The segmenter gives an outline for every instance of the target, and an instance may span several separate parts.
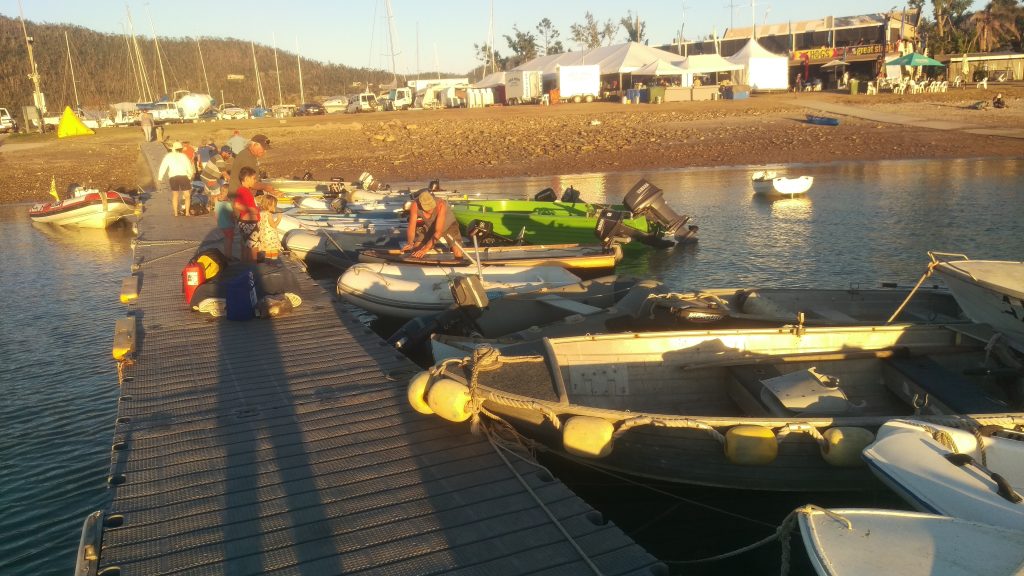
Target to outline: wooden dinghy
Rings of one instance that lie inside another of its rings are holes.
[[[491,349],[476,350],[470,359],[442,362],[425,378],[419,374],[410,384],[410,400],[420,409],[424,406],[450,420],[466,419],[478,410],[507,419],[521,434],[569,456],[591,458],[594,466],[655,480],[757,490],[784,491],[863,490],[879,486],[859,455],[885,421],[917,414],[920,419],[1009,426],[1024,424],[1024,414],[995,375],[1006,367],[995,354],[985,351],[992,332],[980,326],[899,325],[895,326],[761,329],[602,335],[544,339],[545,355],[509,357]]]
[[[476,268],[431,267],[403,264],[377,264],[361,263],[351,266],[337,281],[337,294],[347,301],[380,316],[408,319],[447,310],[454,302],[449,282],[457,276],[478,276]],[[484,266],[480,275],[488,298],[493,300],[503,295],[579,283],[581,279],[563,268],[555,266],[518,267],[514,266]]]
[[[420,258],[413,257],[410,252],[404,252],[399,249],[385,249],[371,248],[358,250],[358,261],[372,263],[393,263],[426,266],[447,266],[455,268],[473,266],[478,262],[483,265],[494,266],[506,265],[527,267],[532,266],[556,266],[564,268],[583,279],[597,278],[614,273],[615,264],[622,259],[622,249],[617,245],[607,248],[591,245],[564,244],[554,245],[499,246],[474,248],[465,245],[464,249],[473,260],[455,258],[451,252],[431,252]]]
[[[802,176],[794,178],[782,177],[778,176],[775,171],[758,171],[753,174],[751,180],[752,186],[755,192],[760,195],[770,196],[774,195],[779,196],[793,196],[802,194],[808,191],[813,184],[814,178],[810,176]]]
[[[992,426],[981,429],[975,434],[965,430],[912,420],[894,420],[880,427],[876,441],[864,451],[863,456],[876,476],[918,510],[976,521],[1018,530],[1024,530],[1024,501],[1018,490],[1024,490],[1024,432]]]
[[[1002,528],[962,519],[903,511],[860,509],[824,510],[813,506],[797,510],[797,517],[804,544],[813,567],[820,576],[875,576],[883,574],[898,574],[902,576],[935,576],[1020,575],[1024,570],[1024,532]]]

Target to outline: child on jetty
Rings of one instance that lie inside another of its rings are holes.
[[[281,250],[280,236],[277,229],[283,215],[276,213],[278,199],[274,195],[264,194],[261,198],[260,229],[260,245],[265,259],[277,259]]]

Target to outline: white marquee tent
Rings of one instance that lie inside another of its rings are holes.
[[[691,55],[685,58],[678,66],[685,71],[682,84],[685,86],[689,86],[693,85],[694,76],[727,71],[741,70],[743,66],[729,62],[717,54],[704,54],[702,55]]]
[[[657,60],[662,60],[671,64],[677,64],[684,59],[680,55],[634,42],[596,48],[583,52],[572,52],[539,57],[524,63],[513,69],[525,71],[540,70],[546,76],[555,74],[559,66],[580,65],[599,65],[601,75],[633,73]]]
[[[783,55],[772,53],[759,44],[755,39],[751,39],[744,47],[726,60],[732,63],[740,65],[744,68],[739,79],[741,83],[749,85],[753,91],[788,90],[789,85],[788,74],[788,58]]]

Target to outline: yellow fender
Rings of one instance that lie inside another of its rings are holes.
[[[431,380],[431,374],[427,371],[422,371],[411,378],[407,390],[407,395],[410,405],[418,412],[422,414],[430,415],[435,413],[426,402],[425,397],[426,390]]]
[[[778,452],[778,443],[773,431],[768,427],[753,425],[740,425],[731,428],[726,432],[725,453],[727,458],[731,463],[741,465],[768,465],[776,459]]]
[[[821,447],[821,454],[824,460],[831,465],[839,467],[853,467],[864,466],[865,462],[861,456],[863,450],[874,441],[875,435],[868,429],[857,427],[835,427],[827,430],[823,433],[824,442]]]
[[[613,446],[613,435],[615,431],[614,424],[601,418],[585,416],[573,416],[566,421],[563,428],[563,446],[566,451],[571,454],[588,458],[604,458],[612,452]]]
[[[427,394],[427,404],[432,411],[443,418],[453,422],[462,422],[468,420],[472,414],[470,389],[464,384],[448,378],[444,378],[433,383]]]

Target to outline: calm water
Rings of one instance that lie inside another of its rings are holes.
[[[676,289],[750,285],[846,287],[852,284],[871,286],[879,281],[914,282],[926,268],[928,250],[963,252],[975,258],[1021,259],[1024,246],[1024,160],[941,161],[861,163],[788,167],[789,175],[813,174],[817,182],[807,198],[766,202],[752,197],[748,170],[735,168],[444,183],[461,191],[526,197],[547,186],[579,188],[586,200],[615,202],[641,176],[664,189],[671,205],[692,217],[701,228],[699,245],[647,254],[623,265],[625,271],[660,278]],[[121,279],[129,273],[129,231],[63,231],[29,223],[26,205],[0,206],[0,233],[5,245],[0,285],[5,304],[0,320],[0,527],[0,574],[70,574],[84,516],[104,505],[108,496],[105,481],[117,399],[116,370],[109,354],[114,320],[124,312],[117,299]],[[895,505],[884,493],[857,497],[804,495],[771,498],[710,490],[685,490],[681,495],[759,519],[760,525],[638,490],[603,476],[561,471],[571,486],[661,558],[687,558],[725,551],[754,541],[771,532],[789,509],[808,500],[827,505]],[[686,569],[698,573],[777,572],[777,546],[733,563]]]

